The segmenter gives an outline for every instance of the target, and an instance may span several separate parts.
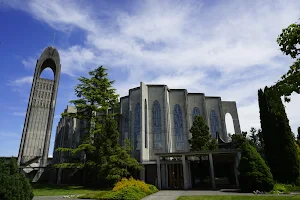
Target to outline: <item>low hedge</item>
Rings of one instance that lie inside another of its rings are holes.
[[[112,191],[106,193],[101,199],[110,199],[135,200],[139,200],[149,195],[157,192],[158,190],[156,187],[150,184],[146,184],[145,182],[131,178],[127,179],[128,178],[123,178],[122,180],[117,183],[116,184],[112,190]]]

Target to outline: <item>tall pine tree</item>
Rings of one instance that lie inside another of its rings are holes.
[[[297,154],[297,150],[286,113],[284,106],[282,102],[279,94],[272,88],[265,87],[264,91],[260,89],[258,92],[258,97],[260,112],[261,125],[264,144],[264,148],[266,160],[270,168],[274,178],[274,180],[284,183],[295,183],[299,175],[299,166],[300,162]]]
[[[77,108],[77,113],[62,113],[63,116],[84,120],[87,124],[82,135],[81,144],[77,147],[73,149],[67,148],[60,148],[56,151],[66,151],[71,153],[75,159],[72,159],[65,163],[57,164],[56,167],[61,168],[83,168],[87,173],[87,182],[98,185],[102,184],[111,185],[123,177],[129,176],[131,170],[138,170],[142,168],[137,161],[129,155],[129,151],[128,151],[119,145],[119,133],[117,129],[117,122],[115,119],[115,113],[110,113],[109,109],[115,110],[118,106],[118,97],[112,85],[115,81],[110,81],[107,77],[106,69],[101,66],[89,73],[90,78],[82,77],[79,78],[80,83],[75,88],[75,93],[78,99],[70,101]],[[83,155],[84,159],[79,160],[77,155]]]
[[[209,129],[202,116],[195,116],[194,123],[193,121],[193,126],[191,127],[190,132],[192,133],[192,137],[190,141],[189,141],[191,145],[191,151],[209,150],[213,150],[217,149],[217,144],[216,140],[211,138],[211,136],[209,132]]]

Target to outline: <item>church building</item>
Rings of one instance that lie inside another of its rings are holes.
[[[185,89],[170,89],[165,85],[147,85],[141,82],[139,87],[133,88],[129,90],[129,95],[120,98],[120,109],[116,119],[118,121],[120,137],[120,144],[124,145],[125,139],[129,139],[131,145],[134,149],[131,154],[143,165],[143,169],[138,173],[134,174],[134,177],[143,180],[148,183],[155,185],[160,189],[180,189],[201,188],[205,187],[212,188],[225,185],[231,185],[238,186],[237,171],[237,167],[239,159],[239,151],[230,148],[230,144],[226,129],[225,116],[228,113],[232,116],[235,134],[241,133],[236,104],[234,101],[222,101],[220,97],[216,97],[206,96],[202,93],[190,93]],[[57,127],[53,157],[53,164],[60,163],[69,159],[69,154],[55,151],[58,147],[70,148],[74,148],[79,145],[83,130],[88,126],[87,122],[78,119],[74,119],[67,117],[62,117]],[[194,119],[198,115],[202,116],[208,125],[211,137],[217,139],[219,150],[211,151],[190,152],[189,140],[193,137],[189,131],[192,126]],[[71,183],[80,182],[82,175],[71,172],[72,176],[65,170],[58,170],[56,183]],[[68,105],[64,113],[74,113],[79,112],[74,108]],[[84,155],[81,155],[81,159],[84,159]]]
[[[119,124],[120,136],[120,143],[124,145],[124,141],[127,137],[134,148],[133,155],[144,167],[139,176],[144,181],[157,185],[162,188],[191,188],[193,184],[191,178],[191,168],[193,161],[197,160],[197,155],[191,155],[187,160],[187,166],[185,170],[181,163],[178,165],[173,165],[177,161],[190,151],[190,145],[188,141],[192,136],[189,131],[192,125],[195,116],[199,115],[203,117],[207,123],[212,137],[221,143],[228,143],[228,139],[225,121],[225,116],[228,112],[232,117],[235,131],[235,135],[241,133],[237,109],[235,101],[222,101],[220,97],[205,96],[203,93],[190,93],[185,89],[171,89],[164,85],[147,85],[141,82],[140,86],[129,90],[129,95],[120,98],[120,120]],[[219,155],[231,154],[235,156],[228,159],[235,163],[237,152],[233,150],[223,150],[219,148],[218,152],[213,152]],[[158,155],[164,156],[165,167],[157,166],[158,162]],[[171,176],[177,173],[176,183],[170,186]],[[210,153],[205,154],[207,158],[213,155]],[[185,172],[187,177],[183,181]],[[160,175],[161,170],[165,175]],[[177,180],[182,178],[182,182]],[[176,160],[176,156],[180,158]],[[184,184],[184,181],[189,182]]]

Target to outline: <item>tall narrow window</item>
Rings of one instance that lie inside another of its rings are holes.
[[[122,135],[122,139],[123,141],[122,142],[125,146],[125,139],[129,138],[128,137],[129,126],[128,121],[129,121],[128,118],[128,112],[125,112],[124,115],[124,134]]]
[[[195,116],[200,116],[200,111],[198,107],[194,107],[192,115],[192,122],[194,122],[195,118]]]
[[[147,123],[148,125],[147,118],[147,102],[145,98],[145,113],[144,111],[145,119],[145,128],[144,126],[145,130],[145,148],[148,148],[148,134]]]
[[[134,149],[138,149],[138,145],[140,138],[140,103],[138,102],[135,107],[135,111],[134,115],[135,113],[134,122]]]
[[[153,132],[153,149],[161,149],[162,147],[162,139],[161,122],[161,111],[159,102],[156,99],[153,103],[152,114]]]
[[[210,126],[212,138],[215,138],[216,140],[216,132],[220,131],[219,130],[219,124],[217,115],[215,111],[213,109],[210,114]]]
[[[178,150],[183,150],[184,148],[184,140],[183,129],[183,125],[182,112],[180,107],[177,103],[174,108],[174,119],[175,137],[175,149]]]

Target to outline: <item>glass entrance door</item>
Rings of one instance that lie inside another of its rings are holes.
[[[171,189],[183,189],[184,187],[183,173],[183,169],[182,164],[168,164],[168,176],[169,178],[168,183],[168,187]]]

